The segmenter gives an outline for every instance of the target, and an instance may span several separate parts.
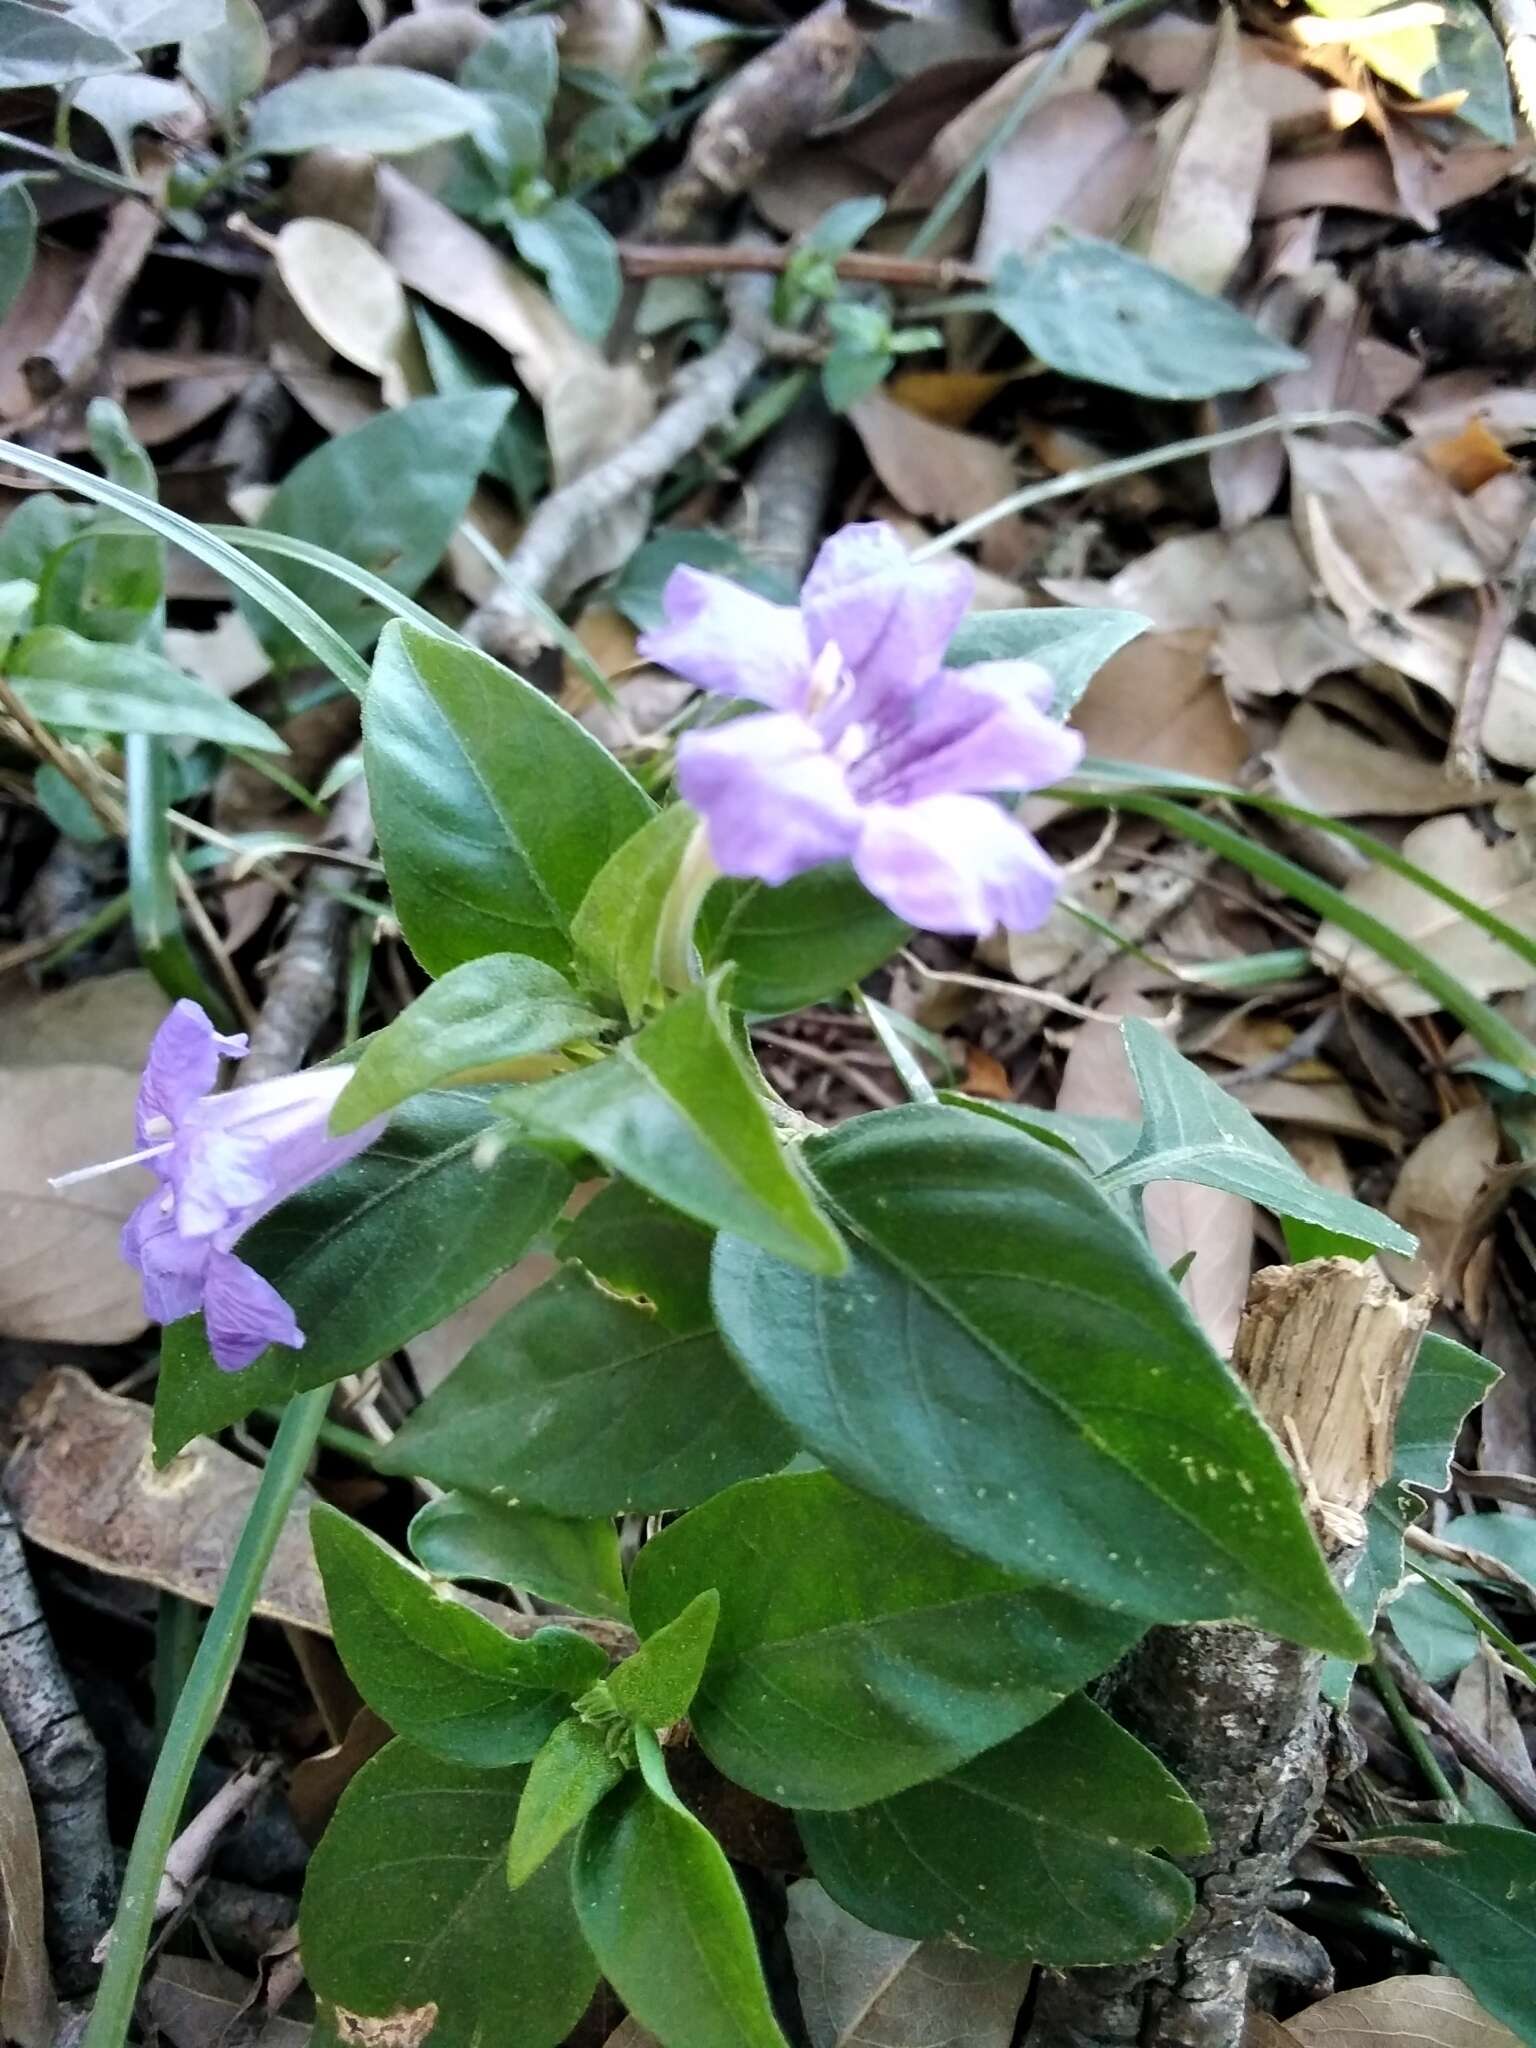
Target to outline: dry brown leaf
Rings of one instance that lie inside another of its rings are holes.
[[[1514,463],[1482,417],[1473,416],[1454,435],[1422,444],[1423,458],[1461,494],[1469,496],[1492,478],[1513,469]]]
[[[1306,610],[1313,600],[1313,578],[1288,520],[1276,518],[1258,521],[1233,534],[1211,531],[1177,536],[1150,549],[1107,582],[1042,578],[1042,588],[1067,603],[1126,608],[1144,613],[1158,629],[1170,630],[1221,625],[1228,621],[1276,621]]]
[[[1001,119],[1034,83],[1050,54],[1042,52],[1025,56],[985,91],[972,97],[937,134],[915,163],[909,155],[897,173],[900,180],[890,198],[890,212],[926,211],[936,203],[956,175],[993,133]],[[1089,44],[1077,50],[1049,88],[1046,103],[1065,94],[1093,91],[1109,62],[1108,52],[1101,45]]]
[[[655,395],[643,372],[634,364],[612,366],[600,361],[593,366],[573,370],[559,377],[545,393],[543,421],[556,486],[563,486],[626,446],[650,420],[655,410]],[[628,559],[647,533],[653,493],[645,488],[584,528],[579,544],[562,563],[558,583],[547,595],[560,596],[614,569]]]
[[[1386,447],[1344,448],[1299,438],[1290,451],[1295,520],[1303,548],[1310,544],[1317,510],[1322,510],[1335,545],[1348,556],[1377,610],[1406,612],[1445,589],[1479,586],[1504,560],[1508,548],[1486,518],[1412,451]]]
[[[227,1966],[204,1957],[161,1956],[144,1990],[144,2004],[157,2029],[174,2048],[218,2048],[218,2044],[238,2040],[241,2048],[305,2048],[313,2031],[310,2024],[275,2014],[266,2015],[257,2025],[236,2027],[243,2017],[248,2017],[257,1988]]]
[[[1296,2037],[1284,2026],[1268,2014],[1256,2011],[1247,2015],[1241,2048],[1294,2048]]]
[[[654,2036],[641,2027],[633,2017],[627,2017],[615,2032],[608,2037],[605,2048],[661,2048]]]
[[[1065,94],[1049,102],[1012,137],[988,168],[984,211],[973,260],[990,272],[1006,253],[1028,254],[1050,228],[1059,226],[1112,239],[1144,187],[1156,153],[1152,137],[1136,132],[1116,101],[1102,92]]]
[[[1534,978],[1531,967],[1491,935],[1395,872],[1376,866],[1348,884],[1345,893],[1350,903],[1370,913],[1412,942],[1481,997],[1528,986]],[[1518,839],[1488,845],[1465,816],[1453,814],[1426,822],[1407,835],[1401,849],[1405,858],[1536,940],[1536,872]],[[1313,958],[1402,1019],[1431,1013],[1440,1007],[1436,997],[1330,921],[1320,928],[1313,943]]]
[[[402,284],[490,336],[511,354],[521,381],[541,404],[561,380],[574,374],[606,372],[603,357],[571,328],[544,293],[481,234],[394,169],[383,166],[378,179],[385,213],[381,250]]]
[[[11,426],[32,414],[35,403],[22,371],[25,360],[45,346],[76,298],[88,258],[46,240],[39,245],[23,284],[0,325],[0,424]]]
[[[1275,746],[1266,755],[1279,796],[1329,816],[1348,818],[1361,815],[1423,816],[1485,803],[1515,794],[1514,785],[1452,774],[1436,762],[1374,741],[1350,723],[1330,716],[1315,704],[1302,704],[1291,714]]]
[[[1016,378],[1016,372],[948,371],[902,371],[887,381],[887,395],[907,410],[938,425],[957,429],[966,427],[977,412]]]
[[[1269,155],[1269,119],[1253,84],[1254,73],[1241,57],[1244,34],[1235,11],[1221,15],[1209,73],[1188,109],[1179,140],[1174,144],[1146,233],[1138,238],[1149,260],[1170,271],[1195,288],[1214,293],[1223,292],[1249,248],[1255,210]]]
[[[1515,1776],[1536,1792],[1536,1770],[1525,1741],[1522,1725],[1511,1704],[1503,1663],[1488,1643],[1480,1638],[1477,1655],[1458,1676],[1452,1695],[1452,1708],[1509,1766]]]
[[[1208,628],[1146,634],[1119,652],[1098,673],[1073,714],[1072,723],[1085,735],[1089,753],[1229,781],[1237,779],[1249,756],[1249,742],[1208,662],[1214,636]]]
[[[1402,1148],[1397,1131],[1372,1119],[1346,1081],[1303,1081],[1287,1076],[1276,1076],[1246,1084],[1236,1092],[1238,1100],[1264,1122],[1295,1125],[1303,1129],[1369,1142],[1395,1154]]]
[[[1408,215],[1385,149],[1375,142],[1366,147],[1346,146],[1271,163],[1259,197],[1257,218],[1267,220],[1288,214],[1335,207],[1402,218]],[[1427,198],[1440,211],[1487,192],[1514,174],[1528,161],[1529,151],[1473,146],[1454,149],[1437,163],[1427,181]]]
[[[1322,676],[1357,665],[1358,654],[1336,615],[1324,607],[1315,606],[1287,617],[1252,623],[1229,623],[1220,628],[1212,648],[1211,663],[1237,705],[1281,694],[1304,695]]]
[[[0,1903],[4,1903],[3,1965],[0,1969],[0,2028],[6,2041],[22,2048],[52,2048],[59,2019],[44,1939],[41,1857],[36,1821],[27,1779],[7,1729],[0,1723]]]
[[[20,991],[0,1001],[0,1066],[9,1068],[91,1064],[119,1067],[135,1075],[141,1070],[150,1040],[169,1009],[169,998],[146,971],[134,970],[88,978],[51,992]]]
[[[410,323],[406,296],[394,268],[363,236],[346,226],[327,219],[303,218],[288,221],[275,239],[272,253],[282,282],[312,328],[336,354],[361,369],[381,378],[394,365]]]
[[[1481,369],[1456,370],[1426,379],[1403,410],[1404,420],[1417,441],[1457,436],[1473,422],[1484,426],[1501,447],[1526,442],[1536,436],[1536,389],[1526,386],[1510,386],[1497,383],[1492,372]]]
[[[1018,477],[1010,455],[992,439],[945,427],[923,418],[882,394],[863,399],[850,409],[849,417],[881,482],[907,512],[952,523],[988,507],[1017,487]]]
[[[1402,1164],[1388,1207],[1388,1214],[1420,1238],[1419,1252],[1412,1257],[1383,1252],[1382,1259],[1393,1279],[1409,1293],[1429,1285],[1439,1295],[1455,1300],[1453,1256],[1459,1248],[1468,1213],[1499,1159],[1500,1137],[1496,1115],[1486,1102],[1454,1113],[1418,1143]]]
[[[1145,25],[1123,31],[1112,40],[1117,61],[1131,70],[1158,96],[1169,96],[1193,91],[1209,71],[1216,34],[1215,27],[1169,9]]]
[[[363,1765],[392,1739],[392,1729],[365,1704],[353,1714],[342,1741],[324,1752],[302,1759],[293,1769],[288,1788],[288,1802],[299,1831],[311,1844],[319,1841],[348,1785]]]
[[[1287,2024],[1291,2039],[1305,2048],[1396,2048],[1518,2048],[1517,2037],[1486,2013],[1463,1983],[1453,1978],[1427,1975],[1392,1977],[1374,1985],[1336,1994],[1293,2016]]]
[[[1395,618],[1370,611],[1367,599],[1346,615],[1349,638],[1360,655],[1427,687],[1454,708],[1460,701],[1476,638],[1476,621],[1457,613],[1423,610]],[[1483,716],[1480,737],[1483,748],[1493,759],[1527,770],[1536,769],[1536,646],[1513,633],[1504,642]],[[1321,549],[1318,567],[1333,596],[1339,588],[1336,572],[1324,569]]]
[[[259,1469],[210,1439],[198,1438],[161,1471],[154,1468],[151,1453],[152,1410],[146,1404],[108,1393],[77,1368],[63,1366],[40,1381],[16,1411],[23,1434],[6,1470],[6,1495],[26,1539],[106,1574],[133,1579],[204,1606],[212,1606],[223,1584],[261,1476]],[[254,1611],[273,1620],[329,1634],[324,1595],[309,1538],[308,1513],[315,1496],[302,1487],[281,1534]]]
[[[120,1257],[119,1236],[128,1214],[155,1186],[147,1169],[135,1167],[55,1192],[47,1180],[98,1160],[124,1156],[133,1150],[136,1078],[123,1067],[103,1064],[49,1064],[0,1070],[0,1334],[17,1338],[98,1344],[124,1343],[146,1328],[137,1276]]]

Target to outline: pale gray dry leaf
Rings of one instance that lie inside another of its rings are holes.
[[[1326,607],[1316,606],[1283,618],[1252,623],[1229,623],[1218,630],[1211,652],[1211,666],[1222,679],[1234,704],[1242,705],[1278,695],[1304,695],[1321,677],[1356,666],[1358,654],[1337,616]]]
[[[1271,164],[1260,194],[1256,217],[1262,221],[1322,208],[1338,207],[1399,218],[1409,217],[1385,150],[1378,146],[1360,147],[1352,143],[1316,153],[1286,157]],[[1435,166],[1428,189],[1435,208],[1443,210],[1485,193],[1517,173],[1530,160],[1530,150],[1475,145],[1452,150]]]
[[[1170,10],[1143,25],[1124,30],[1112,38],[1116,61],[1130,69],[1159,97],[1193,91],[1208,73],[1216,34],[1215,27]]]
[[[430,2002],[420,2007],[401,2010],[383,2017],[356,2014],[340,2006],[328,2008],[328,2014],[341,2048],[422,2048],[434,2030],[438,2016],[438,2005]]]
[[[1033,84],[1050,53],[1040,52],[1024,57],[989,88],[971,100],[938,134],[916,163],[901,178],[889,200],[892,214],[914,211],[925,212],[936,203],[955,176],[993,132],[1003,116]],[[1110,60],[1102,45],[1090,43],[1076,50],[1049,88],[1047,99],[1094,90]]]
[[[1425,1975],[1393,1977],[1371,1986],[1336,1994],[1293,2016],[1286,2024],[1290,2039],[1305,2048],[1518,2048],[1518,2037],[1486,2013],[1463,1983],[1455,1978]]]
[[[1276,518],[1257,521],[1235,533],[1207,531],[1176,536],[1135,559],[1110,580],[1043,578],[1042,587],[1065,603],[1132,609],[1145,614],[1156,628],[1166,630],[1285,619],[1307,609],[1313,601],[1313,578],[1288,520]]]
[[[1281,1075],[1246,1084],[1234,1091],[1238,1100],[1262,1121],[1374,1144],[1393,1155],[1402,1149],[1397,1131],[1372,1119],[1348,1083],[1341,1080],[1306,1082]]]
[[[270,659],[243,614],[231,606],[208,631],[168,627],[163,638],[166,657],[222,694],[232,698],[261,679],[270,670]]]
[[[1137,243],[1146,257],[1200,291],[1223,292],[1250,246],[1254,214],[1269,155],[1269,122],[1240,49],[1245,37],[1234,12],[1223,13],[1208,75],[1190,103],[1173,142],[1147,224]]]
[[[881,483],[906,511],[952,523],[990,506],[1017,487],[1018,477],[1010,455],[992,439],[936,424],[880,393],[863,399],[851,408],[848,416]],[[982,554],[987,555],[987,536],[982,536]]]
[[[1536,438],[1536,388],[1501,384],[1492,372],[1481,369],[1450,371],[1424,380],[1401,414],[1416,441],[1433,442],[1459,435],[1472,421],[1480,421],[1497,442],[1507,447]]]
[[[1408,939],[1481,997],[1531,985],[1536,973],[1510,949],[1399,874],[1377,866],[1347,885],[1346,897]],[[1528,936],[1536,940],[1536,876],[1524,847],[1515,838],[1489,846],[1465,816],[1453,814],[1426,822],[1407,835],[1401,849],[1404,857]],[[1311,950],[1316,961],[1402,1019],[1429,1014],[1441,1007],[1436,997],[1334,923],[1326,922],[1318,931]]]
[[[1499,1125],[1491,1106],[1484,1102],[1457,1112],[1423,1138],[1402,1163],[1388,1207],[1388,1214],[1419,1237],[1420,1251],[1412,1258],[1389,1252],[1379,1254],[1391,1277],[1408,1293],[1429,1286],[1441,1297],[1455,1301],[1453,1257],[1459,1248],[1468,1213],[1499,1159],[1500,1141]]]
[[[1452,707],[1459,704],[1473,653],[1478,625],[1473,617],[1442,611],[1419,611],[1406,616],[1358,615],[1348,620],[1348,636],[1361,656],[1380,663],[1432,691]],[[1536,769],[1536,647],[1514,632],[1504,641],[1479,734],[1483,750],[1493,759],[1523,769]]]
[[[7,1730],[0,1722],[0,1902],[3,1906],[3,1964],[0,1968],[0,2029],[6,2041],[22,2048],[51,2048],[59,2021],[43,1934],[43,1898],[40,1847],[31,1796],[22,1766]]]
[[[574,332],[544,293],[477,231],[390,166],[380,166],[379,188],[385,211],[381,250],[403,285],[485,333],[508,351],[527,390],[541,403],[562,379],[578,373],[605,374],[607,367],[600,353]]]
[[[305,2048],[313,2030],[308,2022],[252,2010],[259,1988],[223,1964],[200,1957],[161,1956],[143,1994],[150,2019],[174,2048]]]
[[[634,364],[610,365],[600,359],[594,364],[573,369],[553,380],[543,398],[543,423],[556,487],[564,486],[624,448],[647,425],[655,412],[655,395],[643,372]],[[649,489],[638,492],[599,521],[589,523],[576,549],[561,562],[559,584],[545,594],[555,599],[623,564],[644,538],[648,529],[653,492]]]
[[[87,978],[49,993],[25,991],[0,999],[0,1067],[38,1067],[80,1063],[119,1067],[136,1075],[143,1066],[149,1042],[170,1007],[169,998],[146,971],[134,970]]]
[[[392,265],[361,234],[332,220],[309,217],[287,221],[276,238],[272,252],[279,277],[307,321],[333,351],[356,367],[381,378],[397,363],[398,353],[409,326],[409,311],[404,290]]]
[[[1012,137],[988,168],[984,211],[973,260],[991,273],[1004,254],[1028,254],[1052,226],[1112,239],[1145,184],[1156,152],[1152,137],[1136,132],[1116,100],[1102,92],[1066,94],[1048,102]]]
[[[151,1458],[152,1411],[146,1404],[104,1392],[83,1371],[62,1366],[37,1384],[16,1412],[23,1433],[6,1471],[6,1493],[26,1539],[110,1575],[129,1578],[210,1607],[222,1586],[261,1475],[259,1469],[210,1439],[198,1438],[161,1471]],[[323,1592],[310,1543],[307,1515],[315,1496],[302,1487],[281,1533],[255,1611],[273,1620],[322,1633],[330,1633]]]
[[[1437,762],[1373,740],[1349,722],[1333,717],[1315,704],[1302,704],[1292,713],[1273,748],[1265,754],[1278,795],[1328,816],[1344,818],[1370,815],[1419,817],[1491,802],[1517,793],[1514,784],[1452,774]]]
[[[811,2048],[1008,2048],[1030,1978],[1031,1966],[999,1959],[944,1941],[917,1942],[872,1930],[839,1907],[814,1880],[804,1878],[789,1886],[787,1934]]]
[[[1477,1655],[1457,1677],[1450,1704],[1472,1730],[1493,1748],[1526,1786],[1536,1792],[1536,1774],[1519,1719],[1511,1705],[1508,1682],[1500,1658],[1486,1641],[1480,1638]]]
[[[146,1327],[137,1276],[121,1259],[118,1238],[129,1213],[155,1186],[147,1169],[136,1167],[55,1192],[47,1180],[96,1161],[124,1156],[133,1150],[136,1078],[122,1066],[99,1064],[49,1064],[0,1069],[0,1336],[94,1344],[127,1342]]]

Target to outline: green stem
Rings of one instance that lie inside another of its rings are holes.
[[[1397,1732],[1437,1799],[1448,1808],[1452,1821],[1464,1818],[1460,1799],[1404,1699],[1396,1680],[1384,1660],[1379,1659],[1364,1668],[1366,1676],[1380,1697]]]
[[[1147,8],[1154,0],[1112,0],[1112,4],[1087,8],[1065,32],[1016,101],[1004,113],[993,130],[960,169],[909,242],[905,254],[919,258],[931,248],[985,174],[993,160],[1033,112],[1042,104],[1077,50],[1092,37]]]
[[[156,1755],[163,1747],[174,1715],[175,1707],[188,1679],[205,1617],[200,1606],[173,1593],[162,1592],[157,1609],[154,1678]]]
[[[171,998],[188,997],[202,1004],[221,1030],[232,1030],[236,1023],[227,1003],[202,974],[183,931],[171,866],[172,856],[169,819],[169,759],[164,740],[147,734],[128,734],[124,740],[129,894],[134,931],[143,964]]]
[[[242,1652],[248,1621],[325,1416],[330,1389],[323,1387],[298,1395],[285,1411],[227,1574],[173,1714],[154,1771],[131,1848],[106,1962],[82,2048],[123,2048],[129,2032],[138,1987],[153,1928],[158,1888],[197,1760],[212,1733]]]
[[[318,1444],[371,1469],[377,1467],[383,1448],[361,1432],[325,1419],[321,1424],[317,1434]],[[263,1405],[260,1413],[281,1423],[287,1411],[280,1405]]]
[[[659,916],[656,941],[656,974],[664,989],[675,993],[689,989],[697,978],[694,933],[700,909],[719,872],[710,851],[707,829],[701,822],[690,836]]]

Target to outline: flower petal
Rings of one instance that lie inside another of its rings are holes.
[[[208,1254],[207,1243],[185,1239],[177,1228],[170,1191],[159,1188],[133,1211],[122,1229],[120,1244],[122,1258],[141,1273],[144,1313],[157,1324],[169,1324],[196,1312],[201,1307]]]
[[[998,806],[976,795],[933,795],[906,806],[879,804],[868,806],[852,861],[865,886],[899,915],[920,928],[944,933],[984,935],[1000,924],[1014,930],[1032,930],[1047,917],[1060,887],[1060,872],[1031,835]]]
[[[822,544],[802,591],[802,609],[812,658],[834,641],[856,682],[843,722],[871,718],[889,698],[909,698],[933,676],[974,592],[974,572],[966,561],[952,554],[915,566],[894,530],[881,522],[848,525]]]
[[[1041,789],[1074,771],[1085,749],[1081,735],[1041,713],[1030,685],[1032,664],[998,663],[962,670],[943,670],[934,678],[910,722],[868,753],[851,771],[852,785],[861,798],[903,804],[941,793]]]
[[[680,793],[706,822],[711,854],[723,874],[779,884],[804,870],[847,855],[857,831],[858,813],[841,766],[829,754],[818,731],[798,714],[783,712],[737,718],[707,732],[684,734],[677,748],[677,782]]]
[[[274,1343],[295,1350],[303,1347],[305,1339],[288,1303],[259,1273],[228,1251],[215,1251],[209,1256],[203,1306],[209,1348],[217,1365],[224,1371],[239,1371],[253,1362]]]
[[[166,1168],[175,1190],[178,1227],[188,1236],[219,1239],[224,1249],[277,1204],[365,1149],[379,1136],[387,1120],[378,1118],[341,1138],[328,1134],[329,1114],[351,1075],[348,1067],[317,1068],[200,1100],[184,1117]]]
[[[184,998],[177,1001],[156,1032],[149,1049],[137,1099],[136,1124],[139,1144],[145,1146],[166,1135],[164,1125],[175,1127],[198,1098],[209,1093],[217,1083],[220,1054],[237,1059],[249,1050],[246,1034],[219,1034],[199,1004]]]
[[[667,623],[639,635],[636,652],[711,693],[753,701],[775,709],[795,709],[802,704],[809,687],[810,660],[804,625],[796,608],[775,604],[723,577],[681,565],[671,572],[662,594]]]

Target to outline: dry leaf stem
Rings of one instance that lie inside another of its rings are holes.
[[[1536,1793],[1529,1782],[1455,1711],[1391,1644],[1382,1644],[1377,1653],[1391,1673],[1408,1707],[1447,1743],[1464,1765],[1496,1790],[1527,1827],[1536,1828]]]
[[[1108,1703],[1118,1719],[1165,1762],[1200,1805],[1210,1828],[1211,1848],[1184,1865],[1196,1888],[1196,1909],[1183,1935],[1145,1964],[1046,1975],[1028,2041],[1038,2048],[1239,2048],[1260,1927],[1272,1898],[1289,1887],[1292,1862],[1310,1831],[1329,1776],[1329,1721],[1318,1695],[1321,1655],[1251,1630],[1227,1625],[1153,1629],[1111,1680]],[[1404,1302],[1383,1278],[1347,1259],[1327,1259],[1256,1274],[1237,1340],[1234,1365],[1270,1426],[1292,1444],[1325,1549],[1345,1584],[1364,1547],[1363,1509],[1390,1469],[1396,1412],[1429,1312],[1429,1296]]]
[[[760,246],[620,242],[619,251],[625,274],[635,280],[674,276],[706,276],[745,273],[782,274],[798,253],[792,245]],[[986,287],[991,281],[987,271],[953,258],[930,259],[856,250],[836,259],[837,276],[848,281],[883,285],[894,288],[945,291]]]

